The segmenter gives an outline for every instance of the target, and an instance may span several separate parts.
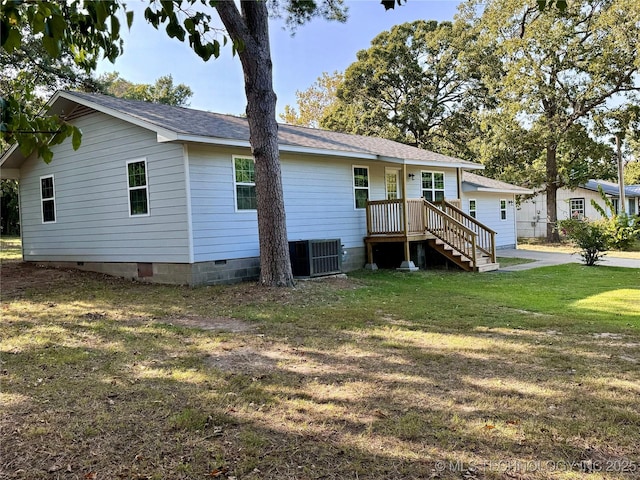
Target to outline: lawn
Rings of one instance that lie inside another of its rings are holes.
[[[386,271],[355,273],[346,278],[301,282],[293,289],[264,289],[251,284],[197,288],[157,286],[81,272],[43,268],[10,260],[2,265],[1,385],[2,421],[1,430],[0,477],[10,479],[500,479],[582,479],[628,479],[640,477],[640,295],[638,270],[573,264],[518,272],[466,273],[435,271],[402,274]]]

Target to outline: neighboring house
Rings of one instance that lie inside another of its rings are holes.
[[[598,219],[603,218],[592,205],[592,199],[603,208],[609,216],[612,213],[606,206],[598,190],[598,186],[601,186],[605,194],[613,203],[615,213],[619,212],[619,187],[617,183],[600,180],[589,180],[586,184],[574,189],[562,188],[557,191],[557,217],[559,221],[570,218],[579,218]],[[545,192],[541,192],[520,204],[517,211],[517,227],[518,235],[525,238],[546,237],[547,219],[547,205]],[[625,186],[626,210],[627,214],[636,215],[640,210],[640,188],[636,186]]]
[[[15,145],[0,160],[3,178],[19,178],[23,260],[67,266],[163,283],[212,284],[255,278],[259,271],[259,252],[253,167],[246,119],[183,108],[76,92],[57,92],[49,103],[50,110],[76,125],[83,131],[82,146],[74,152],[70,141],[53,147],[54,160],[48,165],[34,155],[24,158]],[[280,152],[289,241],[326,240],[326,257],[341,256],[341,270],[347,271],[377,262],[375,246],[397,242],[404,246],[404,266],[413,269],[412,244],[429,245],[468,270],[495,269],[495,248],[516,244],[513,196],[522,190],[464,172],[484,168],[480,165],[387,140],[285,125],[279,126]],[[434,203],[445,199],[453,201],[434,208]],[[323,271],[340,270],[334,263]]]

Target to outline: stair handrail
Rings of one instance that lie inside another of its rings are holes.
[[[478,235],[478,249],[490,256],[492,263],[496,263],[496,247],[495,236],[497,232],[477,220],[446,200],[443,200],[439,202],[443,209],[443,211],[473,231]],[[463,221],[458,220],[463,218]]]
[[[477,233],[463,224],[434,204],[424,199],[425,210],[434,214],[442,220],[442,227],[437,228],[428,221],[426,223],[426,230],[449,245],[457,250],[468,258],[472,260],[474,269],[477,267]]]

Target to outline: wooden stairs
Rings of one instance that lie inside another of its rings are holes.
[[[462,269],[466,271],[487,272],[497,270],[499,269],[499,263],[493,262],[490,256],[481,250],[476,249],[476,256],[475,261],[462,253],[449,244],[438,238],[427,240],[430,247],[451,261]]]
[[[495,232],[451,203],[444,200],[436,203],[422,199],[403,199],[367,201],[367,235],[366,239],[368,264],[373,264],[372,244],[383,242],[403,242],[405,246],[405,259],[409,264],[409,241],[427,241],[432,248],[466,271],[485,272],[496,270],[500,267],[496,261]]]

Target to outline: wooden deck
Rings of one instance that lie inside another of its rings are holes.
[[[468,215],[451,202],[443,201],[437,204],[421,199],[374,200],[367,203],[367,235],[364,240],[367,250],[368,263],[373,264],[373,245],[385,242],[400,242],[404,244],[406,265],[410,265],[410,242],[429,241],[429,245],[465,270],[474,271],[486,271],[497,268],[495,246],[495,232]]]

